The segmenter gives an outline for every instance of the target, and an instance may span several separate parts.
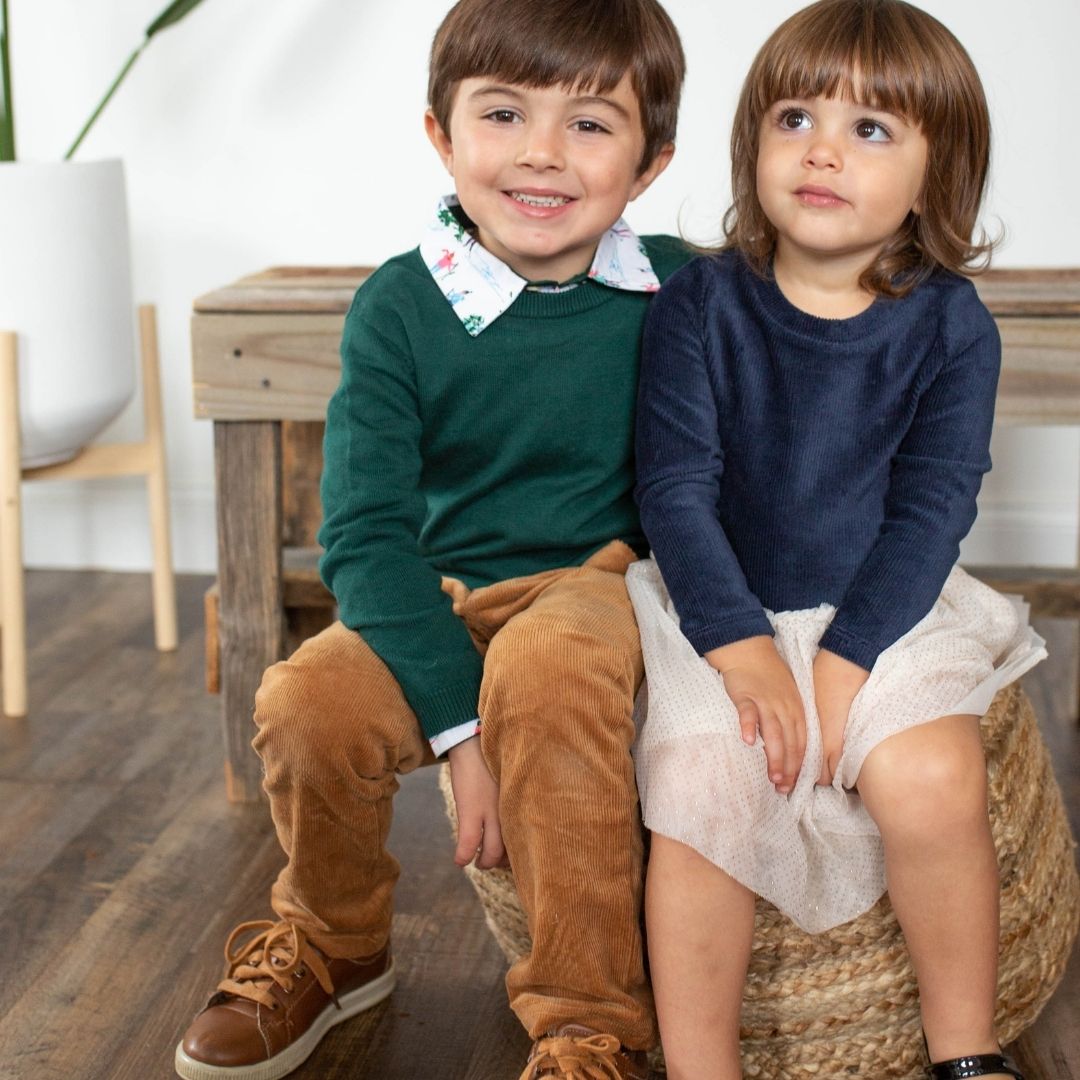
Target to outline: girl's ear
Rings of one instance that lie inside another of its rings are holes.
[[[430,108],[425,111],[424,122],[425,130],[428,137],[450,175],[453,176],[453,148],[449,137]]]

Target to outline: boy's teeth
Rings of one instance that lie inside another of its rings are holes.
[[[511,196],[517,201],[532,206],[555,207],[564,205],[571,201],[568,197],[553,195],[549,196],[545,195],[535,195],[518,192],[511,192]]]

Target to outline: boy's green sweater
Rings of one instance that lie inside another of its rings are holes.
[[[416,250],[388,261],[359,289],[344,324],[341,382],[328,407],[324,453],[321,575],[336,598],[343,623],[357,631],[394,674],[428,738],[476,717],[483,662],[440,584],[445,574],[474,587],[558,567],[577,565],[615,537],[642,551],[644,543],[633,498],[633,426],[641,329],[650,294],[619,290],[588,281],[564,292],[524,291],[506,311],[476,337],[470,337]],[[642,237],[660,281],[689,259],[690,252],[674,237]]]

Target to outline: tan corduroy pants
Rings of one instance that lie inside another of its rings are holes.
[[[506,979],[511,1005],[533,1038],[571,1020],[614,1034],[630,1048],[649,1048],[655,1041],[654,1016],[644,973],[640,924],[642,844],[631,755],[633,698],[643,674],[638,632],[622,576],[635,555],[616,541],[580,566],[509,580],[469,592],[459,581],[444,583],[486,661],[480,699],[482,752],[499,786],[502,833],[532,934],[533,951],[513,966]],[[303,644],[291,658],[268,669],[256,699],[256,749],[262,758],[274,822],[288,861],[273,888],[272,903],[278,916],[298,924],[330,956],[366,956],[381,948],[390,935],[393,889],[400,867],[386,849],[397,776],[435,759],[393,675],[357,634],[338,623]]]

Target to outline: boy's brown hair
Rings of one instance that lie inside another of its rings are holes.
[[[762,210],[756,191],[756,166],[761,125],[771,105],[782,99],[839,96],[889,111],[918,126],[928,142],[928,165],[917,213],[913,211],[859,280],[862,286],[878,295],[903,296],[939,267],[970,275],[985,269],[994,243],[973,237],[987,179],[990,150],[990,121],[983,88],[971,59],[952,33],[937,20],[904,0],[820,0],[786,20],[764,44],[752,64],[741,93],[731,140],[733,203],[723,218],[727,246],[740,248],[759,272],[764,273],[775,248],[776,232]]]
[[[587,88],[603,93],[612,90],[628,71],[640,107],[645,145],[638,171],[644,171],[665,144],[674,141],[685,60],[677,30],[657,0],[461,0],[449,12],[436,32],[430,56],[428,99],[436,120],[448,135],[455,89],[463,79],[484,76],[540,88],[560,85],[570,89]]]

